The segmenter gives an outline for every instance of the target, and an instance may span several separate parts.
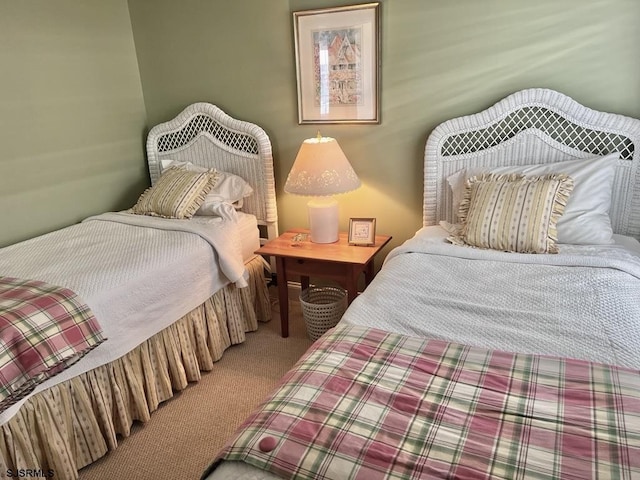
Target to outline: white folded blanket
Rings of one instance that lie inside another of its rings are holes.
[[[225,276],[238,287],[247,287],[247,273],[243,262],[239,239],[239,231],[235,220],[212,216],[196,217],[187,220],[163,218],[131,214],[123,212],[108,212],[100,215],[89,217],[83,221],[108,221],[169,231],[189,232],[197,235],[208,242],[218,255],[220,267]]]

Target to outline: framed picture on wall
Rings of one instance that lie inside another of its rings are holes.
[[[380,60],[379,17],[380,3],[369,3],[357,5],[293,12],[297,80],[298,114],[300,124],[315,123],[379,123],[380,100],[379,83]]]
[[[371,246],[375,245],[376,218],[350,218],[348,236],[348,241],[349,245]]]

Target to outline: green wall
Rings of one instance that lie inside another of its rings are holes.
[[[74,223],[92,214],[129,207],[148,183],[144,155],[145,111],[129,14],[126,0],[0,0],[0,246],[8,244]]]
[[[281,191],[302,139],[315,136],[319,126],[297,124],[292,11],[356,3],[342,0],[106,0],[0,0],[0,145],[0,246],[72,223],[88,215],[130,206],[148,183],[143,149],[147,128],[169,119],[193,101],[210,101],[234,117],[260,124],[273,142],[281,230],[306,224],[305,199]],[[349,217],[377,217],[379,231],[393,235],[395,246],[421,226],[423,145],[429,132],[441,121],[485,108],[513,91],[534,86],[558,89],[592,108],[640,117],[640,1],[631,0],[382,0],[382,121],[380,125],[321,125],[321,134],[337,138],[364,184],[359,190],[340,196],[342,228],[346,229]]]
[[[394,235],[395,246],[421,226],[423,148],[428,134],[440,121],[481,110],[516,90],[531,87],[549,87],[560,91],[593,108],[640,117],[640,1],[630,0],[382,0],[382,121],[380,125],[320,125],[321,134],[336,137],[365,185],[359,190],[339,196],[342,227],[346,229],[349,217],[377,217],[378,231]],[[316,134],[318,125],[298,125],[293,40],[292,11],[357,3],[334,0],[235,0],[231,1],[167,0],[129,0],[130,10],[149,124],[167,120],[193,101],[208,101],[218,105],[231,115],[263,126],[273,142],[281,230],[306,224],[305,198],[285,194],[282,188],[301,141]]]

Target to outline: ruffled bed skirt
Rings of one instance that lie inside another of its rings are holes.
[[[77,479],[79,469],[95,461],[117,447],[117,435],[129,436],[133,421],[146,422],[162,402],[172,397],[174,392],[183,390],[189,382],[197,382],[201,377],[201,371],[209,371],[230,345],[245,341],[245,332],[257,330],[259,321],[271,320],[269,297],[263,274],[263,259],[256,257],[246,265],[250,275],[249,287],[240,289],[230,285],[219,291],[201,305],[121,358],[38,393],[25,402],[16,415],[3,425],[0,441],[0,472],[3,477],[11,469],[40,469],[45,473],[52,469],[56,479]]]

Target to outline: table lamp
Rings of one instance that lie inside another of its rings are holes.
[[[339,226],[338,203],[332,196],[336,194],[348,192],[359,187],[361,183],[337,141],[330,137],[322,137],[319,132],[317,137],[304,140],[299,150],[284,187],[285,192],[299,195],[316,197],[307,203],[311,241],[317,243],[332,243],[338,241]]]

